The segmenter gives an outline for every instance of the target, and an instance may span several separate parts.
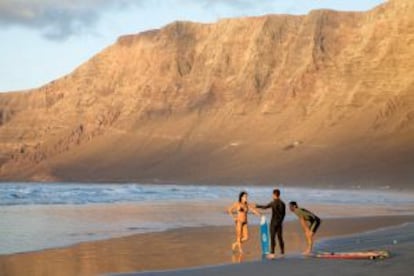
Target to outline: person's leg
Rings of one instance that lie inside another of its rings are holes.
[[[312,223],[310,227],[309,236],[308,247],[307,254],[310,254],[312,252],[313,248],[314,240],[314,236],[320,225],[321,221],[319,218],[316,218]]]
[[[284,248],[283,231],[283,226],[281,225],[279,225],[276,230],[278,240],[280,248],[280,251],[283,256],[284,254]]]
[[[305,236],[307,244],[307,246],[304,252],[302,253],[305,255],[309,255],[311,251],[313,242],[312,240],[313,238],[313,234],[311,230],[315,221],[311,221],[307,222],[308,226],[305,230]]]
[[[242,237],[241,242],[244,242],[248,240],[248,230],[247,223],[243,223],[242,226]]]
[[[239,247],[239,251],[242,255],[243,252],[242,245],[242,243],[248,240],[248,230],[247,223],[241,223],[241,228],[240,226],[241,231],[240,238]]]
[[[310,228],[310,229],[313,233],[317,233],[316,232],[318,229],[320,225],[321,221],[319,218],[316,218],[313,222]]]
[[[272,224],[270,226],[270,253],[273,254],[275,253],[276,242],[275,238],[276,240],[276,226]]]
[[[308,255],[311,253],[313,245],[313,232],[312,232],[308,230],[305,234],[307,242],[307,247],[305,251],[304,250],[303,254]]]
[[[240,222],[236,222],[236,229],[235,227],[236,233],[236,240],[232,245],[232,250],[235,251],[237,246],[238,248],[239,246],[239,251],[241,250],[241,246],[242,232],[242,223]]]

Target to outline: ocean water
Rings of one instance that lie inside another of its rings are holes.
[[[126,184],[84,184],[50,183],[46,184],[38,183],[1,183],[0,188],[0,206],[31,205],[76,205],[118,203],[152,203],[178,201],[200,201],[233,200],[237,199],[238,193],[243,190],[247,191],[251,199],[267,199],[271,194],[273,187],[219,186],[161,185]],[[330,189],[280,188],[283,197],[294,200],[307,203],[336,204],[401,204],[413,202],[413,193],[406,193],[393,192],[386,190],[379,191],[352,189],[348,190]]]
[[[249,201],[263,204],[270,201],[273,187],[164,185],[123,184],[31,183],[2,183],[0,187],[0,254],[7,254],[67,246],[81,242],[118,237],[139,233],[163,231],[173,228],[221,225],[231,225],[232,221],[226,212],[227,207],[236,200],[240,191],[245,189],[249,194]],[[324,217],[362,216],[377,215],[410,214],[414,213],[414,194],[386,191],[315,189],[280,187],[283,199],[286,203],[292,200]],[[254,217],[249,221],[254,224],[258,223],[259,219]],[[293,219],[292,215],[288,214],[287,219]]]

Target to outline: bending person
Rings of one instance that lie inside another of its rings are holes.
[[[307,242],[307,247],[303,254],[307,255],[311,254],[313,247],[314,240],[314,236],[319,227],[321,222],[320,218],[311,212],[303,208],[299,208],[296,202],[292,201],[289,203],[289,207],[292,212],[296,214],[296,215],[299,219],[302,227],[304,231]]]

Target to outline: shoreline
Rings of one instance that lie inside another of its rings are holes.
[[[138,234],[129,236],[98,241],[78,243],[73,246],[0,256],[0,275],[51,275],[55,274],[64,275],[96,275],[112,273],[126,273],[152,271],[175,270],[190,269],[199,267],[225,265],[234,262],[251,262],[260,259],[260,248],[258,229],[258,225],[249,225],[250,239],[244,247],[246,253],[241,259],[232,257],[230,245],[234,238],[234,226],[219,226],[191,227],[169,230],[162,232]],[[414,222],[414,215],[405,215],[403,216],[379,216],[352,218],[323,219],[321,227],[317,234],[315,246],[317,248],[319,243],[325,243],[327,239],[338,239],[342,237],[404,224],[408,222]],[[296,254],[304,248],[305,242],[298,221],[287,221],[284,226],[284,237],[286,245],[286,255]]]
[[[324,185],[322,184],[317,184],[297,185],[293,184],[285,185],[281,185],[270,183],[247,183],[243,182],[219,183],[212,183],[188,182],[182,181],[131,181],[107,181],[103,180],[99,181],[67,181],[63,180],[55,181],[22,181],[0,180],[0,187],[3,185],[14,184],[19,185],[38,184],[51,185],[59,183],[65,185],[132,185],[155,186],[182,186],[189,187],[193,186],[220,187],[238,187],[242,188],[246,187],[261,188],[271,188],[278,187],[281,189],[288,188],[299,189],[322,190],[338,190],[361,191],[395,192],[396,193],[414,193],[414,187],[411,183],[401,186],[384,185],[380,186],[369,184],[352,185],[350,186],[338,184],[339,185],[329,184]]]

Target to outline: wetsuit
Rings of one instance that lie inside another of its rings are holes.
[[[299,218],[303,218],[309,225],[309,229],[314,233],[316,232],[319,227],[321,222],[320,218],[311,212],[303,208],[296,208],[294,212]]]
[[[276,245],[276,241],[275,239],[277,234],[281,254],[284,254],[284,250],[283,229],[283,221],[285,217],[286,211],[285,204],[282,200],[278,199],[274,199],[273,201],[266,205],[256,205],[257,208],[265,209],[272,208],[272,216],[270,224],[270,232],[271,248],[270,253],[274,255]]]

